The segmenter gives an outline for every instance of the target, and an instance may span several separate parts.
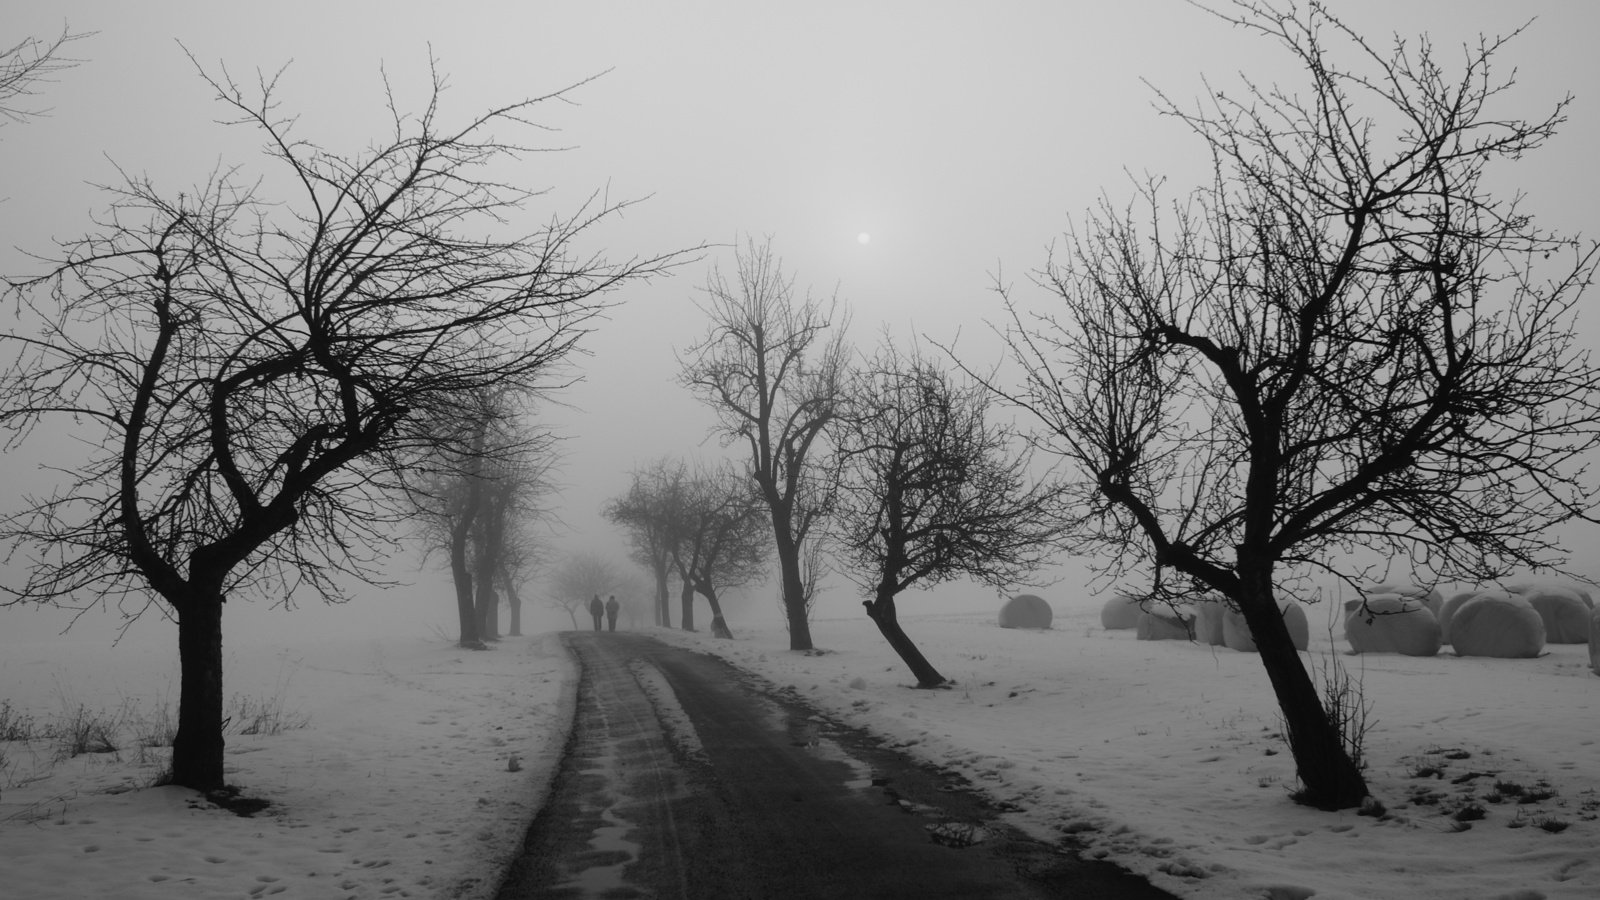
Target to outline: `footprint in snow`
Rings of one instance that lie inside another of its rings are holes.
[[[1582,871],[1590,866],[1590,861],[1583,859],[1574,859],[1560,867],[1554,877],[1556,881],[1561,882],[1569,881],[1579,876]]]

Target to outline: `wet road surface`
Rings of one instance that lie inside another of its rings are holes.
[[[1118,868],[1033,841],[995,821],[998,813],[956,783],[958,777],[925,767],[876,743],[870,736],[832,723],[791,695],[762,693],[743,673],[717,659],[662,644],[643,635],[570,633],[562,637],[581,665],[576,722],[551,796],[528,832],[524,854],[512,866],[498,898],[754,898],[1062,898],[1134,900],[1172,897]]]

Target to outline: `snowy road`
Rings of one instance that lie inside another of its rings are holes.
[[[525,855],[513,865],[500,899],[573,897],[796,898],[835,897],[1003,898],[1063,897],[1132,900],[1170,896],[1105,863],[1088,862],[1010,831],[993,821],[996,813],[942,772],[929,770],[817,715],[796,697],[769,694],[724,662],[636,635],[575,633],[562,638],[582,666],[577,721],[551,797],[529,833]]]

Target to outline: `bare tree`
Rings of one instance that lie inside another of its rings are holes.
[[[5,539],[30,553],[28,580],[11,589],[16,602],[118,602],[133,615],[160,602],[178,622],[182,688],[171,772],[178,785],[204,790],[223,787],[222,612],[229,597],[253,592],[282,598],[302,586],[339,599],[341,574],[372,575],[367,563],[404,509],[390,489],[400,467],[434,439],[428,423],[475,392],[499,388],[533,392],[550,386],[553,367],[570,353],[609,288],[662,269],[668,259],[613,262],[576,252],[580,237],[620,208],[601,201],[522,233],[514,230],[535,193],[495,180],[523,151],[501,137],[527,126],[540,98],[503,106],[451,126],[440,111],[441,77],[419,114],[403,113],[390,93],[393,130],[354,156],[339,156],[295,135],[276,104],[276,77],[250,90],[201,70],[236,125],[257,131],[278,178],[267,182],[228,168],[188,191],[163,191],[145,178],[129,176],[90,235],[65,245],[47,274],[14,285],[22,328],[3,337],[17,357],[0,382],[0,420],[18,442],[46,420],[58,420],[93,448],[89,459],[50,494],[25,497],[25,510],[0,523]],[[281,197],[259,195],[268,183],[285,188]]]
[[[609,559],[595,553],[576,553],[568,556],[554,567],[548,575],[546,596],[553,607],[563,609],[571,617],[574,629],[580,628],[576,610],[587,609],[593,597],[604,597],[615,592],[625,580],[621,570]]]
[[[506,591],[512,615],[510,634],[522,634],[522,603],[514,581],[534,560],[525,527],[540,516],[539,499],[549,486],[546,475],[555,460],[550,435],[527,427],[506,390],[483,393],[451,412],[450,428],[430,450],[429,458],[407,470],[427,472],[425,476],[408,479],[424,533],[430,536],[430,548],[441,545],[449,558],[463,647],[480,650],[499,637],[499,591]]]
[[[51,80],[52,76],[61,71],[74,66],[79,62],[64,55],[68,44],[87,36],[64,27],[61,33],[52,39],[27,37],[10,46],[0,50],[0,120],[19,122],[41,115],[41,111],[29,108],[25,103],[26,99],[37,94],[38,86]]]
[[[521,584],[535,574],[544,563],[544,550],[532,527],[550,515],[541,502],[550,492],[551,484],[549,474],[554,462],[552,454],[535,454],[529,462],[506,473],[503,489],[508,496],[500,514],[504,517],[503,534],[495,568],[495,575],[505,594],[509,617],[509,636],[522,636],[522,611]]]
[[[1192,111],[1161,96],[1159,105],[1203,141],[1215,159],[1212,182],[1170,206],[1151,182],[1127,209],[1102,204],[1040,276],[1054,310],[1028,316],[1011,301],[1010,346],[1028,374],[1012,398],[1044,424],[1052,447],[1087,476],[1085,539],[1111,551],[1119,566],[1155,564],[1158,592],[1217,591],[1243,612],[1283,712],[1305,803],[1330,810],[1358,805],[1368,788],[1288,636],[1277,598],[1283,570],[1352,576],[1350,554],[1361,547],[1448,578],[1477,581],[1556,561],[1551,526],[1587,512],[1592,489],[1583,479],[1583,461],[1600,442],[1594,394],[1600,375],[1573,336],[1576,307],[1595,270],[1596,248],[1538,230],[1517,200],[1492,196],[1483,180],[1490,164],[1538,150],[1563,122],[1567,99],[1530,121],[1508,107],[1512,79],[1490,66],[1506,39],[1483,39],[1446,63],[1425,38],[1378,50],[1316,3],[1287,10],[1243,1],[1220,18],[1274,41],[1302,67],[1306,82],[1297,90],[1246,83],[1239,94],[1217,91]]]
[[[761,579],[765,575],[768,541],[759,500],[753,493],[750,480],[737,470],[722,465],[710,471],[700,470],[688,481],[680,529],[681,539],[676,542],[675,560],[684,586],[682,621],[685,629],[692,630],[692,592],[704,596],[712,612],[711,630],[715,637],[732,638],[717,592]]]
[[[502,574],[507,531],[515,527],[516,505],[541,488],[540,476],[550,454],[548,435],[529,435],[520,425],[508,391],[499,388],[470,392],[428,424],[431,436],[418,458],[404,468],[401,483],[414,504],[414,519],[427,550],[443,549],[451,572],[458,615],[460,646],[485,650],[485,641],[496,639],[498,598],[495,587]]]
[[[979,382],[962,383],[914,349],[904,354],[886,341],[876,357],[852,377],[847,414],[840,417],[835,438],[840,478],[831,531],[844,559],[844,570],[870,597],[862,605],[923,688],[937,687],[947,681],[917,647],[897,620],[896,599],[903,591],[967,576],[1002,588],[1015,583],[1046,561],[1059,533],[1058,489],[1029,479],[1026,447],[1009,429],[986,419],[993,395]]]
[[[513,616],[511,634],[520,634],[520,607],[512,574],[526,566],[533,558],[530,547],[526,545],[526,525],[538,515],[537,500],[548,487],[546,474],[553,461],[549,434],[520,432],[514,429],[498,436],[497,443],[473,461],[469,493],[476,497],[477,508],[472,517],[471,558],[474,611],[481,639],[498,640],[501,590],[507,590]]]
[[[771,519],[791,649],[812,649],[804,563],[807,545],[825,514],[832,488],[831,475],[819,461],[824,430],[835,418],[845,371],[844,320],[834,299],[824,301],[796,296],[792,277],[785,274],[769,243],[757,245],[752,239],[738,252],[733,284],[715,267],[709,275],[702,309],[712,322],[707,334],[687,351],[681,380],[717,413],[724,438],[747,446],[750,473]]]
[[[671,627],[669,582],[675,557],[676,545],[681,536],[684,483],[687,475],[682,463],[663,458],[641,469],[634,470],[628,493],[607,505],[606,516],[627,530],[634,548],[634,559],[652,573],[655,587],[653,606],[656,626]]]

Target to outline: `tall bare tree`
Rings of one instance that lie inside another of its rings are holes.
[[[341,573],[370,574],[364,565],[403,508],[389,491],[395,472],[435,438],[427,424],[478,390],[541,390],[613,287],[662,269],[666,258],[615,263],[578,251],[579,239],[620,207],[598,202],[519,232],[535,192],[496,180],[525,153],[503,137],[527,127],[542,98],[518,102],[451,124],[440,110],[441,77],[418,114],[406,113],[390,93],[393,128],[355,156],[338,155],[298,136],[278,105],[276,77],[249,89],[201,70],[234,125],[260,135],[272,180],[229,167],[189,190],[164,190],[136,175],[114,190],[91,235],[64,245],[46,274],[13,287],[22,327],[2,337],[16,357],[0,383],[0,421],[17,442],[46,420],[58,420],[94,449],[84,465],[0,525],[3,536],[29,554],[29,578],[12,589],[13,602],[107,598],[142,611],[155,597],[177,621],[182,684],[171,771],[176,784],[207,791],[224,786],[222,614],[227,599],[252,592],[280,597],[302,585],[338,599]],[[264,196],[267,184],[284,188],[282,196]]]
[[[723,437],[746,446],[749,471],[771,519],[791,649],[812,649],[805,565],[808,545],[825,514],[832,489],[832,475],[824,464],[823,432],[836,416],[847,363],[843,334],[847,324],[835,297],[825,301],[795,294],[792,276],[786,275],[770,244],[750,241],[736,252],[736,271],[731,282],[717,267],[710,271],[701,308],[711,321],[707,334],[686,352],[681,380],[718,414]]]
[[[1162,111],[1188,126],[1213,156],[1214,179],[1185,198],[1168,203],[1153,182],[1126,209],[1105,204],[1090,215],[1038,279],[1052,297],[1049,310],[1027,313],[1011,300],[1010,344],[1028,376],[1012,397],[1044,424],[1052,448],[1086,475],[1087,539],[1109,550],[1119,564],[1155,565],[1166,594],[1218,591],[1244,614],[1282,709],[1305,803],[1328,809],[1356,806],[1368,793],[1363,775],[1290,640],[1277,597],[1283,570],[1352,576],[1351,551],[1362,547],[1446,579],[1477,581],[1557,561],[1551,526],[1590,512],[1584,461],[1600,444],[1595,392],[1600,375],[1573,334],[1577,305],[1595,270],[1596,247],[1539,230],[1515,197],[1495,197],[1485,179],[1491,166],[1538,150],[1565,120],[1565,98],[1530,120],[1494,61],[1507,39],[1485,39],[1445,56],[1424,38],[1375,48],[1319,4],[1284,8],[1241,1],[1218,17],[1274,42],[1300,66],[1305,81],[1296,89],[1246,82],[1239,93],[1217,90],[1191,110],[1160,95]]]
[[[877,356],[852,376],[847,411],[839,420],[835,441],[840,480],[831,529],[848,574],[869,597],[862,605],[895,651],[909,667],[921,688],[937,687],[947,682],[901,627],[895,599],[906,590],[967,576],[1002,588],[1014,584],[1046,562],[1061,529],[1058,489],[1029,477],[1026,447],[1009,428],[987,419],[993,396],[980,382],[962,382],[914,349],[904,353],[886,341]]]

